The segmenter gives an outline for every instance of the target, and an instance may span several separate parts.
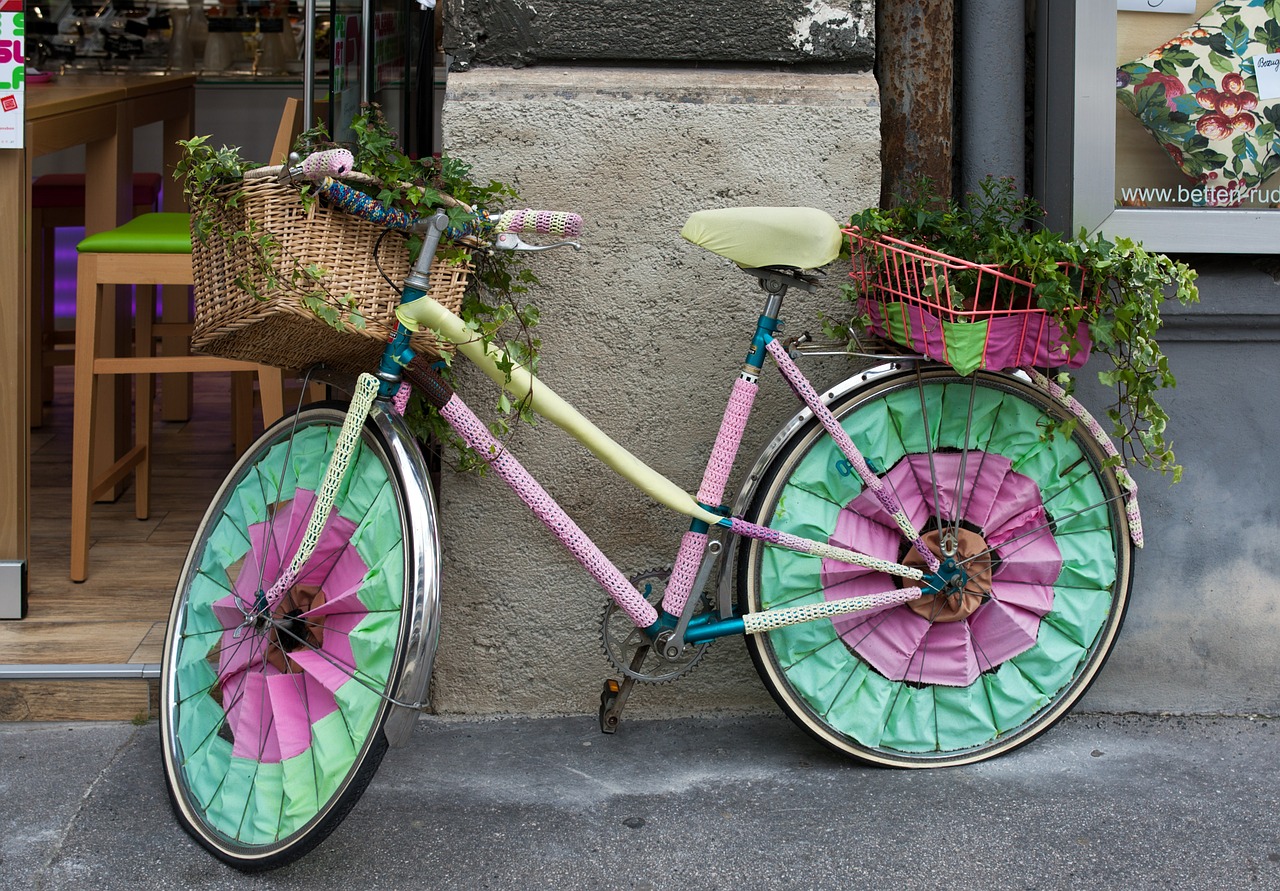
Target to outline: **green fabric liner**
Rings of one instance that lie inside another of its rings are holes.
[[[985,320],[978,320],[959,322],[941,320],[942,334],[916,338],[911,333],[911,311],[904,312],[888,308],[882,315],[890,339],[904,345],[915,346],[922,341],[945,344],[946,355],[931,357],[940,361],[944,361],[962,375],[967,375],[982,367],[990,323]]]
[[[1063,559],[1052,611],[1043,619],[1036,645],[963,688],[913,685],[888,679],[868,667],[837,635],[829,619],[769,631],[772,650],[789,683],[830,727],[864,744],[909,753],[952,751],[984,744],[1015,729],[1048,705],[1071,679],[1109,615],[1116,565],[1105,507],[1072,517],[1066,516],[1101,501],[1103,492],[1082,463],[1067,480],[1059,477],[1082,456],[1077,445],[1060,436],[1041,442],[1037,410],[1019,398],[987,388],[977,389],[969,446],[1008,456],[1016,470],[1038,481],[1051,513],[1060,518],[1056,537]],[[820,541],[828,539],[840,509],[862,490],[858,477],[840,472],[843,454],[824,436],[795,467],[770,526]],[[918,390],[909,387],[886,395],[846,420],[847,428],[866,456],[883,472],[907,454],[926,450]],[[821,559],[770,547],[760,563],[764,608],[822,602]],[[926,401],[934,447],[962,447],[971,388],[965,384],[928,386]]]
[[[249,554],[248,525],[266,520],[268,503],[290,500],[298,487],[317,490],[337,437],[337,428],[326,424],[301,427],[292,441],[277,442],[228,494],[225,508],[208,541],[199,573],[190,586],[174,674],[179,705],[175,712],[176,737],[183,756],[185,778],[206,823],[225,836],[250,845],[267,845],[302,828],[341,785],[371,729],[381,704],[380,697],[357,680],[346,681],[334,694],[338,709],[312,724],[312,747],[282,763],[262,763],[232,756],[232,744],[215,735],[226,715],[209,693],[216,676],[216,656],[209,653],[219,645],[222,629],[211,607],[231,590],[227,575]],[[349,634],[352,651],[361,673],[377,686],[388,679],[400,630],[405,577],[401,517],[385,468],[367,447],[358,447],[337,499],[338,513],[358,524],[350,540],[368,568],[358,595],[369,612]]]

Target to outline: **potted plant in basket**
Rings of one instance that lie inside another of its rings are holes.
[[[262,177],[263,168],[233,148],[214,149],[203,136],[182,143],[186,151],[177,169],[191,210],[196,283],[196,327],[192,345],[213,354],[297,368],[321,362],[352,372],[374,368],[386,336],[394,327],[399,285],[421,246],[420,238],[390,232],[348,214],[326,208],[306,181],[290,181],[276,172]],[[457,228],[469,221],[472,207],[518,202],[514,189],[500,182],[474,179],[470,166],[452,157],[413,159],[398,150],[395,135],[376,106],[369,106],[353,120],[355,169],[363,175],[347,182],[385,203],[425,215],[444,208]],[[517,254],[491,252],[473,242],[442,243],[432,270],[432,295],[458,314],[481,341],[502,347],[514,361],[534,370],[537,362],[536,307],[518,302],[536,278],[518,265]],[[405,417],[421,437],[435,436],[456,446],[461,467],[482,470],[486,464],[468,451],[443,422],[414,400]],[[506,433],[513,417],[531,421],[531,412],[501,396],[492,426],[498,435]],[[302,133],[294,147],[303,155],[335,146],[321,127]],[[450,355],[427,335],[414,348],[438,355],[447,367]]]
[[[1160,306],[1167,298],[1184,305],[1197,301],[1196,273],[1183,263],[1147,250],[1126,238],[1066,238],[1041,226],[1042,211],[1033,200],[1018,193],[1009,179],[988,178],[965,203],[938,199],[927,180],[920,180],[900,204],[890,209],[870,208],[851,218],[853,281],[843,292],[857,307],[854,327],[952,365],[964,374],[981,367],[1082,366],[1092,350],[1107,355],[1112,367],[1099,371],[1099,378],[1118,393],[1107,414],[1125,457],[1179,479],[1181,471],[1164,433],[1168,416],[1157,400],[1158,390],[1177,384],[1155,336],[1161,325]],[[1058,382],[1070,388],[1070,376],[1062,372]]]

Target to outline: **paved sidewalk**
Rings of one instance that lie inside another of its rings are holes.
[[[995,762],[945,771],[909,772],[860,768],[829,755],[781,717],[660,722],[632,720],[613,738],[599,734],[593,717],[482,722],[423,720],[408,748],[392,751],[359,806],[327,842],[299,863],[264,876],[243,876],[209,858],[175,826],[164,794],[156,724],[0,724],[0,888],[43,889],[677,889],[1205,889],[1280,888],[1280,720],[1081,716],[1071,717],[1037,742]]]

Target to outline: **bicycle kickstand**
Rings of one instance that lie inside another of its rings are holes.
[[[625,675],[621,682],[607,677],[602,691],[599,715],[601,733],[612,734],[617,731],[625,704],[637,679],[632,675]],[[650,648],[649,643],[640,646],[634,656],[630,667],[632,672],[639,671]]]

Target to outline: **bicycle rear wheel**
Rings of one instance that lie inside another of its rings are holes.
[[[174,811],[184,828],[216,857],[246,872],[274,868],[298,858],[326,837],[359,799],[386,751],[389,719],[401,735],[410,728],[417,710],[394,707],[388,699],[423,695],[435,646],[438,593],[438,549],[433,504],[416,444],[399,433],[398,422],[375,408],[362,430],[318,544],[293,586],[273,605],[264,597],[296,553],[344,420],[346,406],[307,407],[268,430],[240,460],[224,482],[199,527],[179,582],[167,630],[162,677],[161,735],[167,785]]]
[[[898,767],[958,765],[994,757],[1032,740],[1068,712],[1094,680],[1115,643],[1127,605],[1132,575],[1131,549],[1121,491],[1100,447],[1081,429],[1055,428],[1066,416],[1049,396],[1014,376],[983,373],[962,377],[947,367],[929,366],[883,375],[837,400],[831,409],[936,553],[949,550],[968,570],[968,585],[953,597],[928,597],[889,609],[782,628],[746,639],[763,682],[786,713],[824,744],[866,762]],[[858,478],[821,425],[810,419],[785,440],[762,477],[747,518],[770,527],[898,562],[914,559],[895,524]],[[748,612],[902,588],[902,579],[752,541],[740,555],[737,580],[741,607]]]

